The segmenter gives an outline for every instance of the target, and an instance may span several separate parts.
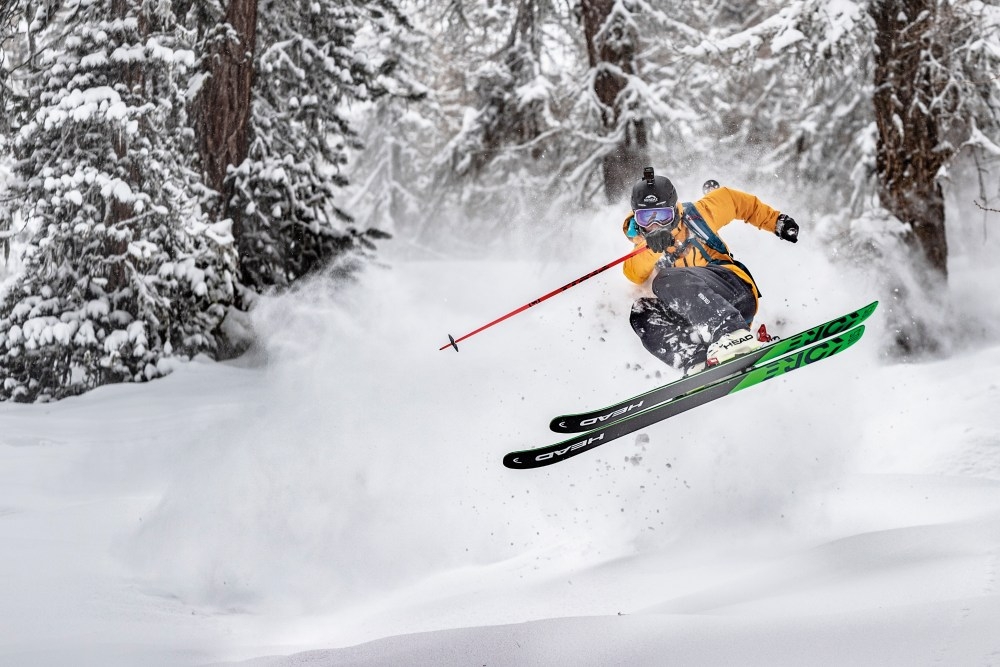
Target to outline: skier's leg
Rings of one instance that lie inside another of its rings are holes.
[[[653,281],[653,290],[668,310],[688,320],[691,324],[688,339],[681,341],[688,355],[684,365],[686,370],[702,367],[706,360],[708,345],[724,334],[747,328],[755,313],[756,303],[749,286],[726,268],[712,267],[673,268],[661,271]]]
[[[630,317],[630,323],[646,350],[665,363],[679,369],[683,368],[688,351],[682,348],[681,341],[688,338],[689,323],[675,312],[667,310],[662,301],[657,298],[640,298],[633,305]]]
[[[708,342],[725,333],[748,327],[755,313],[756,304],[750,287],[728,269],[713,266],[707,267],[678,268],[661,271],[652,282],[652,290],[668,309],[687,319],[703,341]]]

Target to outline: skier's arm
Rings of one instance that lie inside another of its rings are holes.
[[[729,187],[720,187],[710,192],[695,203],[696,207],[715,232],[733,220],[740,219],[760,229],[774,233],[779,211],[769,206],[753,195]]]

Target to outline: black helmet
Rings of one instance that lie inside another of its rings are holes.
[[[643,179],[634,185],[631,196],[631,209],[674,207],[677,201],[677,192],[670,180],[662,176],[654,176],[653,167],[645,167],[643,174]]]

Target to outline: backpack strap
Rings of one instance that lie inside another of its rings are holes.
[[[749,276],[758,294],[762,296],[750,271],[743,263],[736,260],[726,244],[708,224],[692,202],[683,202],[683,219],[691,233],[689,237],[693,243],[702,255],[706,262],[715,265],[732,264],[737,266]],[[729,260],[713,258],[707,252],[705,245],[718,253],[728,256]]]
[[[725,242],[714,232],[691,202],[684,202],[682,206],[684,211],[684,220],[689,229],[694,233],[695,237],[716,252],[732,256]],[[714,260],[705,253],[704,246],[698,244],[706,260],[712,263],[728,263],[721,260]]]

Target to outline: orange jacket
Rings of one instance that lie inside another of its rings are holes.
[[[733,220],[739,219],[764,230],[774,233],[779,212],[748,193],[723,186],[712,191],[693,204],[712,231],[716,232]],[[652,275],[656,264],[665,253],[655,253],[649,249],[625,261],[623,268],[625,276],[634,283],[642,284]],[[755,297],[759,297],[759,291],[750,275],[734,263],[731,255],[718,252],[702,244],[709,257],[734,273],[753,288]],[[673,267],[706,266],[710,264],[699,248],[692,244],[674,260]],[[666,250],[673,253],[678,246],[684,244],[691,233],[681,217],[681,222],[673,232],[674,244]],[[632,218],[631,213],[623,224],[623,231],[627,229]],[[644,245],[645,241],[639,235],[634,242],[638,245]],[[683,203],[676,206],[683,216]]]

